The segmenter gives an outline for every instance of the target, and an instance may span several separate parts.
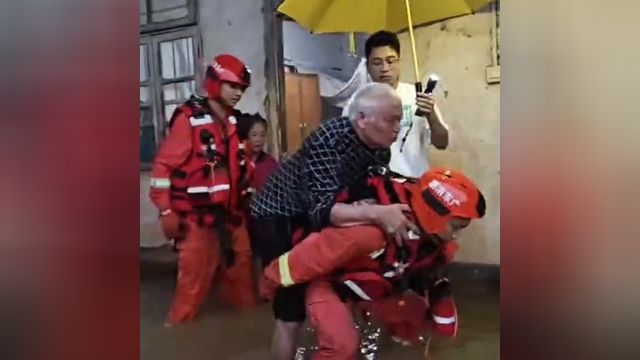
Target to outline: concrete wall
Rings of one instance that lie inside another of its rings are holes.
[[[226,1],[222,0],[198,0],[199,26],[203,42],[203,64],[219,53],[231,53],[245,61],[252,73],[252,85],[248,89],[238,106],[240,110],[247,112],[259,112],[265,116],[264,100],[266,95],[265,80],[264,20],[262,11],[263,5],[263,0]],[[141,172],[140,181],[140,234],[142,247],[153,247],[160,246],[166,243],[161,233],[157,218],[157,211],[148,199],[149,179],[149,172]]]
[[[486,197],[488,208],[486,218],[473,224],[460,238],[461,249],[457,260],[465,262],[474,262],[492,264],[500,264],[500,84],[490,85],[486,83],[485,68],[491,64],[491,31],[492,13],[480,13],[475,15],[454,19],[427,27],[420,27],[415,31],[419,68],[424,83],[429,73],[435,72],[442,78],[436,98],[450,128],[452,137],[448,151],[431,151],[431,165],[445,165],[460,169],[470,176],[481,188]],[[411,57],[411,49],[408,32],[400,35],[402,50],[402,81],[414,83],[414,69]]]

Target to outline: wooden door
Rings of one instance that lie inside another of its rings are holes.
[[[285,73],[285,114],[286,122],[285,127],[286,131],[285,140],[287,154],[291,155],[299,149],[305,137],[309,135],[321,122],[321,101],[319,89],[319,80],[317,75],[310,74]]]

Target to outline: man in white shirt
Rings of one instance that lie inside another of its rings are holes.
[[[403,117],[400,131],[396,140],[391,147],[391,159],[389,165],[391,171],[407,177],[418,178],[429,169],[428,157],[429,145],[433,145],[438,149],[446,149],[449,141],[449,132],[446,124],[432,94],[416,93],[414,84],[399,83],[400,71],[400,41],[395,33],[384,31],[380,31],[371,35],[367,40],[365,46],[365,52],[367,60],[367,71],[374,82],[386,83],[392,86],[400,97],[403,105]],[[343,115],[347,114],[351,101],[343,108]],[[418,109],[427,116],[419,116],[415,114]]]

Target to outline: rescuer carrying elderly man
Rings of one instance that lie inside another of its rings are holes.
[[[455,336],[457,329],[457,317],[456,308],[443,270],[452,260],[458,246],[455,241],[460,231],[468,226],[472,220],[484,217],[486,205],[484,197],[475,184],[463,174],[449,169],[433,168],[416,180],[394,177],[384,168],[371,168],[370,175],[361,186],[354,186],[339,195],[341,202],[356,204],[372,200],[381,205],[396,203],[408,204],[412,211],[406,215],[419,226],[419,233],[411,233],[408,242],[392,237],[378,226],[352,223],[347,227],[328,227],[303,239],[299,235],[293,249],[279,257],[266,267],[261,284],[262,296],[270,297],[279,288],[301,283],[309,283],[306,296],[306,306],[310,321],[316,330],[319,349],[312,359],[355,359],[359,343],[350,305],[356,304],[370,312],[378,322],[406,341],[415,343],[422,330],[430,330],[438,335]]]

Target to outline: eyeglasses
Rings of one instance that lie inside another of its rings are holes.
[[[397,63],[400,59],[398,57],[394,56],[390,56],[383,59],[381,58],[376,58],[374,59],[370,62],[371,66],[376,67],[383,67],[385,63],[390,66],[392,66]]]

